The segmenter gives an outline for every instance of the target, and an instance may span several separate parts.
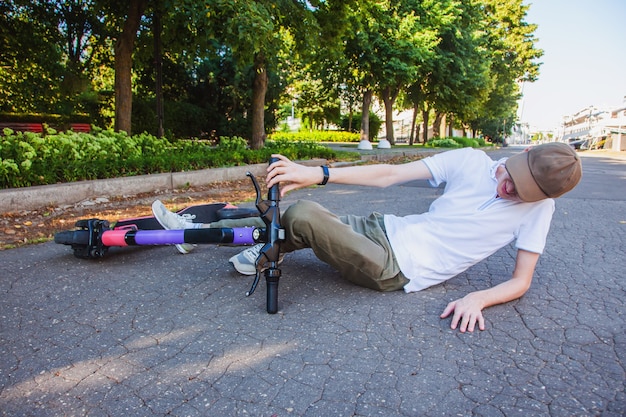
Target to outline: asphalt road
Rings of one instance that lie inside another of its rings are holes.
[[[531,289],[521,299],[485,310],[487,330],[463,334],[450,329],[450,320],[438,318],[448,301],[509,278],[516,251],[510,246],[444,284],[415,294],[381,293],[347,284],[308,250],[286,256],[279,289],[279,313],[266,314],[264,281],[251,297],[244,296],[252,280],[238,276],[226,262],[239,248],[206,245],[183,257],[172,247],[114,248],[101,260],[79,260],[67,246],[48,243],[0,252],[0,416],[473,416],[625,416],[626,320],[625,316],[626,160],[583,157],[584,177],[577,189],[558,200],[546,250],[539,263]],[[407,214],[425,210],[440,191],[417,182],[382,190],[332,185],[293,192],[282,203],[282,208],[300,198],[314,199],[338,213],[367,214],[372,211]],[[514,150],[493,151],[494,159]]]

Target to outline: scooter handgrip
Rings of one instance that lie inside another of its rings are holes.
[[[267,289],[267,313],[271,314],[275,314],[278,310],[278,281],[269,281],[266,283]]]

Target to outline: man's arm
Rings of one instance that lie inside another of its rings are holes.
[[[329,183],[383,187],[419,179],[431,179],[432,175],[425,163],[420,160],[404,164],[395,165],[381,164],[335,168],[329,169]],[[280,160],[269,166],[266,181],[268,188],[277,183],[281,183],[281,195],[289,191],[317,184],[323,180],[323,170],[319,167],[311,167],[298,164],[281,155],[272,155]]]
[[[485,326],[482,310],[493,305],[504,303],[519,298],[527,291],[531,284],[536,265],[540,254],[518,249],[515,267],[511,279],[486,290],[476,291],[468,294],[463,298],[450,302],[441,314],[441,318],[445,318],[454,312],[451,323],[451,328],[456,329],[458,324],[461,332],[469,331],[472,332],[477,322],[480,330],[484,330]]]

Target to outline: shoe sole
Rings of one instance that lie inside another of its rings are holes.
[[[193,245],[189,244],[175,244],[176,249],[182,254],[186,254],[190,253],[194,249]],[[186,246],[188,246],[191,248],[186,248]]]
[[[243,275],[249,276],[254,275],[256,275],[256,269],[252,270],[243,268],[243,266],[247,266],[245,267],[251,266],[247,263],[243,264],[244,263],[239,262],[237,258],[238,256],[237,254],[229,259],[229,263],[231,263],[237,272]],[[278,260],[278,265],[282,264],[283,260],[283,256],[281,254],[279,261]],[[266,267],[261,271],[265,271]]]
[[[245,265],[241,263],[236,260],[236,257],[232,257],[229,261],[233,266],[237,272],[243,275],[249,276],[254,275],[256,274],[256,270],[250,271],[252,270],[247,269],[243,269],[242,266]]]

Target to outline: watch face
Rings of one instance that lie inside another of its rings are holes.
[[[260,236],[260,229],[256,228],[255,228],[252,234],[254,240],[257,241],[259,240]]]

